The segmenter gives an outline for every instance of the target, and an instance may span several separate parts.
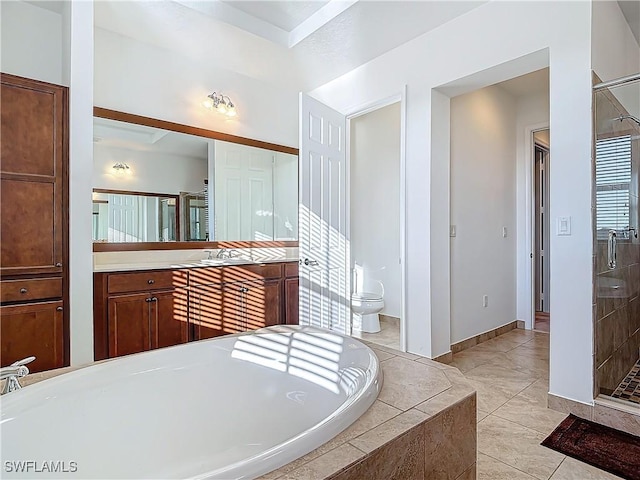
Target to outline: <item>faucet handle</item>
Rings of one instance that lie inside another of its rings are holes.
[[[11,364],[11,366],[23,366],[35,360],[36,358],[35,356],[32,356],[19,360]]]
[[[30,363],[36,359],[34,355],[20,360],[19,360],[11,364],[12,367],[19,367],[16,376],[20,378],[29,375],[29,370],[26,364]]]
[[[209,260],[213,259],[213,251],[210,249],[205,249],[204,252],[207,253],[207,259]]]

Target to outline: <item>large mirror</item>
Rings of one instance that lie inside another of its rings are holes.
[[[126,117],[129,121],[101,116],[94,116],[93,240],[95,244],[157,242],[249,242],[297,241],[298,221],[298,163],[297,150],[184,126],[100,109],[95,109],[111,116]]]

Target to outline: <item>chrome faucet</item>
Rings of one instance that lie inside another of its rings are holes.
[[[218,252],[216,256],[220,259],[228,259],[233,257],[237,255],[236,254],[235,250],[229,250],[225,248],[221,248]]]
[[[32,356],[15,362],[9,366],[0,368],[0,380],[5,380],[4,386],[0,394],[5,394],[17,390],[21,388],[18,378],[26,377],[29,373],[29,369],[25,366],[36,358]]]

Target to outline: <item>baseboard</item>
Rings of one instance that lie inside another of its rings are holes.
[[[433,360],[441,363],[448,364],[453,360],[453,353],[450,351],[446,353],[436,357],[431,360]]]
[[[548,408],[562,413],[574,415],[587,420],[593,420],[593,411],[594,409],[592,405],[587,404],[549,393],[548,394],[547,398]]]
[[[451,345],[451,353],[455,354],[484,342],[515,329],[518,328],[524,328],[524,322],[519,320],[514,320],[512,322],[475,336]],[[522,327],[518,326],[522,324]]]

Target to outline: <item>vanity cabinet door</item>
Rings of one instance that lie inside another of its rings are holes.
[[[243,301],[246,330],[253,330],[267,326],[278,325],[282,323],[282,297],[281,293],[282,289],[282,285],[281,280],[267,280],[263,281],[244,282]]]
[[[221,283],[214,283],[206,285],[201,285],[191,290],[189,304],[190,320],[193,325],[193,336],[195,340],[201,340],[238,332],[244,331],[241,292],[242,287],[240,283],[225,284]]]
[[[189,326],[187,308],[187,293],[186,289],[176,289],[169,291],[155,292],[151,294],[151,310],[150,317],[151,339],[151,348],[158,348],[176,345],[187,342],[188,338]]]
[[[289,325],[298,325],[299,299],[299,281],[298,276],[294,278],[286,278],[284,282],[285,292],[285,323]]]
[[[34,355],[37,359],[28,365],[30,372],[39,372],[64,366],[63,333],[63,301],[53,301],[0,307],[0,334],[3,340],[0,356],[0,362],[2,366],[7,366],[16,361]]]
[[[108,351],[109,358],[150,350],[151,346],[150,316],[152,295],[147,293],[112,296],[108,298],[108,336],[109,340]]]

